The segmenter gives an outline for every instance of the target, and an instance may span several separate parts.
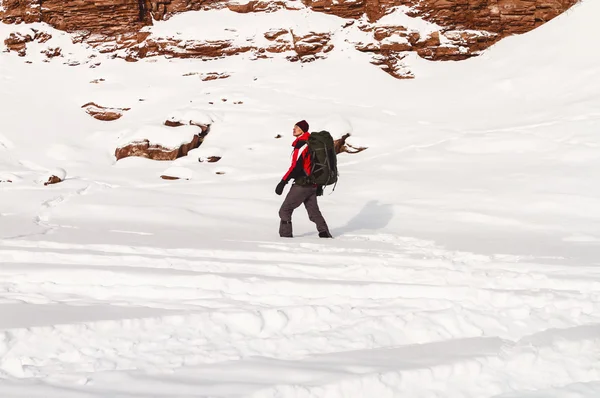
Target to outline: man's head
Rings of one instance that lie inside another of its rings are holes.
[[[293,134],[296,137],[298,137],[307,132],[308,132],[309,128],[309,124],[304,120],[302,120],[294,125]]]

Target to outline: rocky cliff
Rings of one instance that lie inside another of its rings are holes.
[[[227,9],[237,13],[267,13],[282,9],[293,10],[305,10],[334,15],[347,20],[336,33],[357,32],[346,39],[357,50],[371,55],[372,61],[394,77],[412,77],[411,73],[403,68],[402,59],[408,52],[416,52],[423,58],[434,60],[459,60],[472,57],[507,35],[525,33],[552,19],[572,6],[577,0],[304,0],[253,0],[244,3],[222,0],[1,0],[0,4],[0,21],[13,24],[43,22],[55,28],[73,33],[73,40],[83,41],[98,48],[103,52],[119,51],[118,55],[132,61],[144,57],[159,55],[174,57],[196,57],[211,58],[251,52],[256,58],[270,57],[283,52],[290,61],[311,61],[324,57],[333,47],[330,31],[313,31],[301,34],[276,26],[264,26],[263,38],[247,37],[242,46],[234,40],[182,39],[152,35],[147,28],[157,21],[166,20],[177,14],[189,11]],[[27,42],[46,39],[43,33],[35,32],[29,35],[14,34],[3,39],[8,48],[25,56]],[[60,49],[51,49],[48,56],[60,56]],[[416,28],[410,21],[419,21]],[[398,13],[405,18],[394,18]]]

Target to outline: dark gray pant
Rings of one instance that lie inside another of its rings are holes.
[[[303,186],[294,184],[288,193],[279,211],[280,223],[279,233],[281,237],[292,237],[292,212],[303,203],[308,213],[309,219],[316,224],[318,232],[329,232],[328,227],[325,220],[320,211],[318,206],[316,192],[317,188],[313,186]]]

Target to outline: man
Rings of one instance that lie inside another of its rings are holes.
[[[285,186],[290,179],[294,179],[294,183],[287,195],[279,211],[280,221],[279,233],[281,237],[293,237],[292,228],[292,212],[303,203],[308,213],[309,219],[316,224],[317,229],[321,238],[332,238],[325,220],[320,212],[317,201],[317,196],[323,195],[323,187],[308,182],[307,176],[311,173],[311,161],[307,142],[310,135],[308,131],[309,127],[308,123],[304,119],[295,125],[293,129],[293,134],[296,139],[293,143],[292,163],[289,169],[275,189],[276,194],[281,195]]]

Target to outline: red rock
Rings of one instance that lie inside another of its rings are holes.
[[[47,49],[42,51],[47,57],[48,58],[52,58],[60,56],[62,56],[62,51],[60,48],[56,47],[57,48],[49,48]]]
[[[35,29],[31,29],[30,33],[25,34],[14,32],[9,35],[9,37],[4,40],[5,44],[10,51],[15,51],[21,56],[25,56],[27,48],[27,43],[33,42],[44,43],[51,39],[53,37],[51,35],[45,32],[39,31]],[[56,53],[57,50],[60,56],[60,48],[56,49],[49,49],[43,52],[49,51],[51,54]]]
[[[161,175],[160,178],[167,180],[177,180],[181,178],[178,177],[171,176],[165,175]]]
[[[296,7],[292,3],[281,0],[253,0],[245,4],[233,4],[225,0],[71,0],[3,0],[3,9],[0,13],[0,21],[7,23],[45,22],[56,28],[74,33],[74,41],[87,43],[106,53],[125,50],[123,58],[133,62],[141,58],[159,55],[175,58],[217,58],[251,52],[255,59],[266,58],[275,53],[295,51],[295,55],[288,56],[288,60],[307,62],[322,58],[333,48],[329,31],[300,36],[281,28],[270,29],[266,26],[264,36],[272,43],[263,49],[251,44],[237,46],[228,40],[214,41],[197,40],[187,41],[149,37],[150,33],[139,31],[142,27],[151,25],[153,20],[165,20],[175,14],[188,11],[227,8],[240,13],[263,12]],[[349,29],[354,21],[366,15],[368,23],[361,19],[359,29],[373,34],[374,43],[355,43],[357,50],[373,53],[373,61],[395,77],[407,76],[405,72],[399,73],[404,52],[415,51],[421,56],[433,60],[457,60],[476,55],[505,36],[530,31],[560,14],[575,4],[578,0],[318,0],[302,0],[305,6],[313,10],[351,19],[342,29]],[[410,16],[420,17],[440,25],[441,31],[423,39],[418,32],[407,32],[403,26],[383,27],[374,25],[381,17],[394,10],[397,6],[411,6]],[[12,34],[4,41],[10,50],[25,56],[28,42],[35,40],[45,42],[50,38],[38,32],[33,35]],[[408,43],[388,39],[395,35],[406,38]],[[49,56],[58,56],[58,49],[48,49]]]
[[[115,150],[115,156],[117,160],[132,156],[142,157],[155,160],[174,160],[180,157],[187,155],[190,150],[195,149],[199,147],[210,130],[210,125],[202,125],[190,122],[189,125],[197,126],[199,130],[197,134],[190,135],[189,141],[182,144],[176,148],[167,148],[158,144],[152,143],[147,139],[134,140],[126,145],[120,147]],[[177,121],[167,120],[163,123],[168,126],[176,128],[185,124]]]
[[[179,148],[173,149],[154,144],[151,144],[149,140],[144,140],[131,143],[123,147],[116,149],[115,156],[117,160],[132,156],[144,157],[149,159],[162,161],[167,160],[173,160],[186,155],[191,150],[199,147],[202,141],[198,135],[194,135],[191,141],[180,146]]]
[[[35,40],[40,43],[45,43],[52,38],[52,35],[48,33],[44,32],[38,32],[40,33],[36,33]]]
[[[366,6],[369,0],[318,0],[314,1],[308,0],[301,0],[306,6],[311,8],[315,11],[322,12],[339,16],[343,18],[351,18],[355,19],[359,18],[366,13]]]
[[[225,79],[230,77],[230,75],[226,73],[210,72],[211,73],[206,73],[201,75],[201,77],[200,77],[202,81],[209,81],[221,79]]]
[[[292,7],[291,3],[279,0],[253,0],[245,4],[227,4],[227,8],[235,12],[241,13],[262,12],[272,12],[281,9],[300,9],[296,7]]]
[[[383,27],[378,27],[373,30],[375,40],[380,41],[391,36],[395,34],[405,37],[407,29],[402,26],[387,26]]]
[[[380,66],[381,69],[395,78],[400,79],[409,79],[414,78],[414,74],[409,70],[407,70],[405,66],[402,62],[402,59],[406,56],[402,53],[398,53],[393,51],[380,51],[382,52],[375,53],[371,62],[372,64]]]
[[[269,40],[271,41],[275,40],[282,35],[290,33],[289,30],[285,29],[274,29],[264,33],[264,37]]]
[[[298,58],[302,61],[307,61],[314,60],[319,53],[327,53],[333,49],[333,45],[329,44],[330,34],[326,33],[312,33],[307,35],[299,36],[294,35],[292,30],[293,44],[293,48],[298,55]]]
[[[148,39],[142,44],[134,46],[128,48],[128,55],[135,59],[148,57],[152,56],[163,55],[169,58],[196,58],[215,59],[247,52],[257,48],[249,46],[236,47],[231,41],[224,40],[216,41],[185,41],[169,39]]]
[[[45,186],[62,182],[63,180],[57,176],[53,175],[49,177],[48,181],[45,182],[44,185]]]
[[[179,121],[167,120],[164,123],[164,125],[171,127],[179,127],[184,125],[183,123]]]
[[[130,110],[130,108],[113,108],[105,107],[98,105],[93,102],[90,102],[83,105],[82,108],[85,108],[86,112],[96,119],[104,121],[113,121],[118,119],[123,116],[123,112]]]
[[[26,56],[26,44],[33,41],[34,39],[32,35],[25,35],[18,33],[11,33],[8,38],[5,39],[4,42],[7,47],[9,51],[13,51],[17,52],[21,56]]]

